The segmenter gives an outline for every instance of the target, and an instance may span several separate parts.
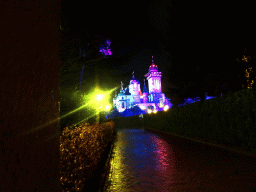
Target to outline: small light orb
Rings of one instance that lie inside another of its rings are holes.
[[[101,101],[103,99],[103,95],[96,95],[98,101]]]
[[[105,108],[106,111],[109,111],[110,109],[110,105],[106,105]]]

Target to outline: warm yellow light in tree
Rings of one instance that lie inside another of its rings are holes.
[[[243,55],[242,61],[247,62],[249,62],[249,58],[250,60],[251,58],[252,57],[248,56]]]
[[[253,71],[252,72],[252,67],[247,67],[249,68],[245,70],[245,76],[247,79],[247,88],[250,88],[251,89],[254,82],[250,77],[250,75]]]

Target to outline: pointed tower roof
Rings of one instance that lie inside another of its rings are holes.
[[[161,77],[162,72],[158,71],[158,67],[155,63],[152,55],[152,62],[150,66],[149,67],[148,73],[144,76],[148,79],[146,80],[148,80],[153,77],[158,77],[162,78]],[[149,92],[151,92],[150,89]]]
[[[136,83],[139,83],[139,80],[135,78],[134,72],[134,70],[132,74],[132,78],[130,82],[130,83],[134,81],[134,80],[138,82]]]
[[[120,93],[117,95],[121,96],[119,95],[125,95],[125,94],[124,91],[125,93],[123,86],[124,85],[121,80],[121,86]]]
[[[129,85],[125,90],[125,95],[131,95],[129,91]]]
[[[121,80],[121,88],[120,92],[124,92],[123,84],[124,85]]]
[[[152,55],[152,60],[151,64],[149,68],[149,71],[158,71],[158,67],[154,62],[153,56]]]
[[[144,78],[144,82],[143,93],[148,93],[148,91],[146,87],[145,80]]]

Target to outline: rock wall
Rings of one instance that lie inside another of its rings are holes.
[[[60,191],[59,144],[59,80],[60,60],[59,56],[60,28],[60,1],[38,1],[6,1],[1,4],[1,12],[0,16],[1,30],[1,52],[0,75],[1,79],[0,84],[0,96],[1,100],[0,109],[0,191]]]

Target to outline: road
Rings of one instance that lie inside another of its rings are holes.
[[[115,143],[113,157],[111,161],[111,168],[108,183],[107,191],[112,192],[153,192],[155,191],[160,192],[179,191],[183,192],[196,191],[223,191],[228,192],[256,191],[256,158],[243,155],[216,147],[207,145],[176,137],[171,136],[165,137],[140,129],[122,129],[117,131],[117,139]]]

